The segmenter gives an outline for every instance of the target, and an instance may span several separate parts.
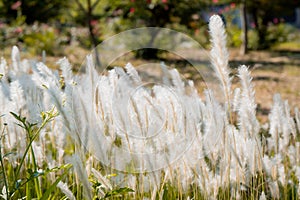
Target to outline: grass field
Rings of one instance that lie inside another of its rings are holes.
[[[203,86],[201,76],[185,62],[170,55],[164,55],[164,64],[142,65],[149,61],[135,59],[130,53],[112,64],[122,67],[110,68],[103,74],[97,73],[91,56],[86,57],[86,72],[78,72],[85,52],[71,48],[66,50],[71,62],[64,58],[57,63],[57,58],[29,57],[30,61],[19,58],[27,57],[14,46],[7,63],[3,58],[0,64],[0,128],[1,132],[0,153],[0,186],[2,199],[209,199],[300,199],[300,132],[299,91],[300,59],[298,51],[251,52],[245,57],[238,56],[238,50],[232,49],[228,58],[225,37],[225,31],[220,17],[215,16],[210,19],[210,31],[212,43],[211,58],[211,65],[215,75],[214,83],[220,88],[215,91],[206,90]],[[156,72],[153,68],[161,71],[163,80],[157,83],[154,76]],[[144,83],[142,77],[150,77],[151,83]],[[217,92],[224,96],[220,101]],[[34,59],[44,62],[30,62]],[[195,57],[191,48],[190,56]]]

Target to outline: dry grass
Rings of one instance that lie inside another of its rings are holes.
[[[239,53],[239,49],[230,49],[230,62],[229,64],[235,74],[238,66],[242,64],[249,66],[252,73],[256,94],[256,98],[258,105],[258,109],[259,119],[263,121],[267,121],[268,114],[271,106],[274,93],[280,93],[283,98],[287,100],[292,108],[296,107],[300,107],[300,52],[294,49],[293,51],[251,51],[246,55],[242,57]],[[201,76],[191,65],[175,55],[168,55],[164,54],[163,59],[170,68],[177,68],[182,76],[183,78],[193,80],[200,94],[201,94],[205,86],[203,83]],[[124,66],[129,62],[136,66],[143,66],[138,71],[149,75],[157,73],[154,71],[160,67],[147,68],[146,63],[159,63],[159,60],[153,60],[147,61],[140,59],[136,59],[132,53],[130,53],[119,58],[112,63],[112,66]],[[78,70],[84,61],[85,57],[90,51],[81,48],[77,46],[66,46],[63,51],[66,56],[72,64],[74,71]],[[58,57],[46,56],[46,65],[52,68],[56,68],[59,66],[55,63],[62,57]],[[37,62],[42,60],[42,56],[34,56],[22,51],[22,57],[28,59],[35,59]],[[0,56],[7,58],[7,60],[10,64],[10,49],[4,49]],[[197,60],[197,51],[191,50],[189,59]],[[235,80],[233,83],[233,87],[237,87]]]
[[[244,63],[250,66],[252,73],[253,78],[253,82],[255,86],[256,95],[256,99],[258,104],[258,112],[261,120],[265,121],[267,117],[272,104],[273,98],[274,93],[280,93],[283,99],[287,99],[292,109],[293,107],[300,107],[300,53],[296,51],[284,52],[256,51],[251,52],[245,56],[240,56],[237,50],[231,50],[231,62],[233,67],[237,67],[239,63]]]

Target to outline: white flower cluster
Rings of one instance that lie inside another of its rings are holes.
[[[279,95],[274,95],[274,104],[269,117],[269,128],[263,129],[256,117],[255,92],[247,66],[240,66],[237,73],[242,86],[232,93],[225,32],[221,17],[212,16],[209,26],[212,39],[211,61],[225,98],[224,104],[217,101],[209,90],[205,92],[205,99],[201,99],[191,81],[184,83],[176,70],[168,71],[169,84],[155,86],[151,88],[141,85],[142,81],[134,67],[130,63],[124,68],[111,69],[107,75],[100,75],[94,68],[92,57],[88,55],[86,73],[74,75],[66,58],[59,60],[60,72],[51,70],[43,63],[32,63],[25,60],[21,61],[18,49],[13,46],[12,55],[12,64],[8,65],[3,58],[0,64],[0,72],[2,76],[0,84],[0,100],[1,128],[5,127],[6,134],[1,146],[7,151],[17,149],[17,154],[8,158],[15,163],[26,147],[24,130],[15,124],[15,119],[8,113],[13,112],[26,116],[29,121],[39,123],[39,113],[54,107],[61,113],[42,132],[38,139],[33,142],[33,147],[39,167],[46,163],[51,167],[71,162],[78,177],[79,184],[83,184],[87,199],[92,197],[88,178],[92,173],[102,182],[104,187],[110,188],[115,184],[123,185],[139,191],[149,192],[154,200],[157,195],[162,196],[165,185],[169,182],[182,193],[187,192],[192,184],[197,187],[201,195],[213,199],[220,198],[220,189],[228,189],[233,199],[252,192],[254,179],[263,179],[262,186],[258,186],[260,199],[280,198],[280,187],[292,184],[299,192],[300,172],[300,117],[299,110],[295,109],[295,117],[291,116],[288,103],[282,100]],[[67,186],[73,183],[61,182],[58,186],[70,199],[74,198]],[[110,174],[113,169],[124,171],[108,181],[101,173]],[[65,148],[72,141],[78,152],[66,152]],[[55,150],[56,156],[51,152]],[[103,169],[97,169],[100,165]]]

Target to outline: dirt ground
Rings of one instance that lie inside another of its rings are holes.
[[[230,62],[229,64],[232,71],[232,75],[236,74],[238,66],[243,64],[249,67],[253,80],[254,88],[256,92],[256,100],[258,107],[257,111],[260,121],[267,121],[269,112],[273,103],[273,96],[277,93],[281,94],[282,99],[287,100],[290,106],[292,113],[295,107],[300,108],[300,51],[250,51],[246,56],[241,56],[238,49],[230,49]],[[177,68],[183,78],[193,80],[198,88],[200,93],[203,91],[203,85],[200,80],[201,76],[189,63],[185,63],[182,59],[168,55],[165,61],[169,68]],[[116,61],[116,65],[121,66],[130,61],[135,66],[143,66],[145,62],[140,60],[137,60],[129,56],[125,59]],[[197,56],[200,57],[194,52],[192,51],[188,53],[190,60],[196,60]],[[233,89],[239,85],[238,78],[233,78]],[[153,67],[149,70],[148,68],[148,73],[153,73]],[[142,73],[143,69],[138,71]]]
[[[241,63],[248,65],[251,69],[253,80],[254,85],[256,93],[256,98],[258,105],[258,112],[262,120],[266,120],[273,101],[273,96],[275,93],[279,93],[283,99],[287,100],[292,110],[296,107],[300,108],[300,51],[286,52],[283,51],[279,52],[257,51],[249,52],[249,54],[245,56],[240,56],[238,50],[231,50],[231,55],[230,57],[231,65],[234,68]]]

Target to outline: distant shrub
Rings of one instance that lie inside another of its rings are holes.
[[[228,36],[228,45],[232,47],[240,47],[240,46],[242,43],[241,36],[242,34],[242,30],[236,26],[235,25],[231,25],[227,30]]]
[[[266,41],[272,45],[273,45],[277,43],[285,42],[293,40],[297,39],[296,38],[297,28],[289,24],[285,23],[279,23],[281,24],[273,25],[273,24],[268,27]]]

